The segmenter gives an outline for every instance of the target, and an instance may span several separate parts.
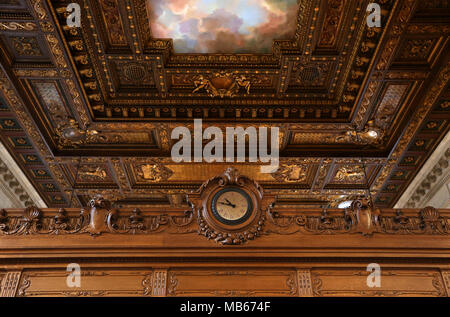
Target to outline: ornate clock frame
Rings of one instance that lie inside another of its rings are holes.
[[[261,235],[267,216],[275,200],[275,195],[264,193],[262,188],[258,183],[244,175],[240,175],[234,167],[228,167],[223,174],[214,177],[203,183],[199,189],[188,195],[188,200],[197,216],[200,234],[223,245],[236,245],[244,243]],[[230,187],[236,187],[246,192],[252,200],[253,209],[249,217],[242,223],[231,225],[220,222],[213,214],[211,206],[211,202],[216,193],[222,189]]]

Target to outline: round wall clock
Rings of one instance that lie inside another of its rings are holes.
[[[262,187],[253,180],[244,175],[240,175],[234,167],[228,167],[223,174],[213,177],[203,183],[199,189],[189,194],[188,199],[193,208],[194,214],[198,216],[199,234],[200,234],[223,245],[234,245],[241,244],[260,236],[263,231],[265,220],[271,206],[275,200],[274,196],[270,194],[264,194]]]
[[[211,208],[213,216],[222,223],[228,225],[235,225],[243,223],[251,216],[253,209],[253,205],[252,200],[247,192],[237,187],[228,187],[222,189],[215,193],[211,201]]]

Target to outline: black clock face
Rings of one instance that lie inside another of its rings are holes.
[[[252,201],[249,195],[242,189],[235,187],[231,187],[229,188],[225,188],[217,192],[212,199],[211,206],[212,212],[215,218],[221,222],[228,225],[235,225],[243,223],[250,217],[253,207]]]

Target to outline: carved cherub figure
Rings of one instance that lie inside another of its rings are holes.
[[[214,97],[218,95],[218,93],[215,87],[211,84],[210,80],[206,78],[202,75],[199,75],[195,81],[194,79],[194,84],[196,88],[194,89],[192,93],[195,93],[201,90],[201,89],[205,89],[208,94],[212,97]]]
[[[103,179],[104,179],[107,177],[107,173],[106,172],[103,168],[99,167],[94,168],[96,169],[90,168],[83,171],[80,171],[80,174],[84,175],[88,177]]]
[[[244,90],[245,88],[247,94],[250,94],[250,90],[251,84],[249,80],[244,76],[246,75],[241,75],[236,78],[236,81],[240,87],[244,87]]]
[[[364,176],[363,172],[363,168],[360,166],[356,166],[354,167],[342,167],[337,171],[336,175],[336,179],[337,179],[341,181],[357,181],[361,180]]]

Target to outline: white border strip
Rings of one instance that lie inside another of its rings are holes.
[[[47,206],[36,190],[28,179],[17,164],[4,145],[0,141],[0,158],[5,164],[23,188],[27,193],[31,199],[38,208],[48,208]]]

